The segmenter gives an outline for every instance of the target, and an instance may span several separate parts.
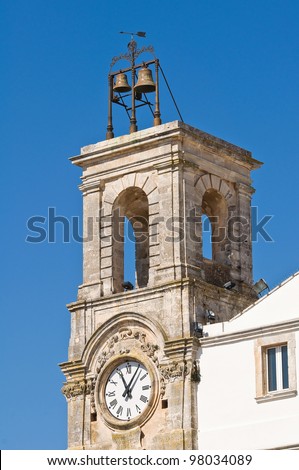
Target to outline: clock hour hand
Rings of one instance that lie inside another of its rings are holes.
[[[128,388],[128,384],[127,384],[123,375],[122,371],[119,370],[117,371],[122,380],[122,381],[124,385],[126,390]]]
[[[140,367],[140,364],[138,364],[138,366],[132,378],[129,383],[126,387],[124,393],[121,395],[124,397],[126,397],[126,395],[130,398],[132,398],[131,393],[131,386],[135,378]]]

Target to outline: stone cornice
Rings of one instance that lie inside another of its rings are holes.
[[[187,356],[192,357],[192,353],[198,348],[199,343],[197,338],[192,336],[193,337],[188,337],[171,340],[165,342],[165,346],[164,348],[165,354],[171,358],[178,356],[188,357]]]
[[[109,158],[110,160],[116,157],[124,157],[125,155],[129,155],[133,153],[137,153],[142,147],[142,152],[154,148],[158,148],[162,143],[165,145],[169,144],[169,150],[165,153],[171,156],[170,138],[174,138],[175,136],[179,136],[180,132],[173,133],[169,136],[169,132],[164,132],[154,135],[146,134],[137,138],[128,140],[124,139],[121,141],[117,138],[91,145],[83,148],[80,155],[69,158],[72,163],[78,166],[84,167],[98,163],[103,160]],[[84,149],[90,149],[90,151],[84,151]],[[155,161],[156,157],[151,160]],[[117,140],[117,143],[112,141]],[[127,135],[122,137],[128,137]]]
[[[253,159],[250,152],[237,146],[179,121],[175,121],[146,129],[129,135],[125,135],[84,147],[81,150],[81,154],[70,158],[71,162],[79,166],[84,166],[92,164],[99,160],[103,160],[106,157],[112,158],[119,155],[124,152],[128,153],[137,152],[140,147],[144,150],[147,148],[156,148],[171,138],[171,143],[175,139],[182,142],[184,138],[191,138],[204,147],[226,157],[233,158],[249,165],[252,169],[260,167],[262,163],[257,160]]]
[[[78,380],[83,378],[85,374],[85,366],[81,360],[77,360],[79,361],[73,361],[60,363],[59,366],[64,374],[66,376],[70,375]]]
[[[80,300],[67,304],[67,307],[70,312],[75,312],[80,309],[88,307],[96,307],[100,305],[103,309],[103,305],[107,304],[107,308],[111,308],[111,303],[122,300],[123,304],[128,305],[135,302],[140,298],[143,300],[148,297],[155,299],[161,297],[166,289],[174,289],[181,288],[181,286],[196,286],[201,288],[204,295],[206,296],[215,298],[216,292],[222,300],[231,303],[233,295],[235,304],[244,300],[244,295],[236,291],[229,291],[221,287],[216,286],[199,279],[184,278],[184,279],[169,282],[151,287],[140,288],[130,291],[112,294],[110,295],[104,296],[94,300]],[[240,305],[240,311],[245,308]],[[248,302],[250,302],[251,298],[248,297]],[[83,284],[80,288],[86,287]],[[94,284],[100,284],[100,281]],[[255,302],[253,298],[251,303]]]
[[[228,344],[238,342],[245,340],[249,340],[257,338],[261,336],[266,336],[276,334],[281,334],[286,332],[299,331],[299,318],[294,320],[262,326],[254,328],[250,328],[246,330],[240,330],[235,332],[229,333],[224,333],[220,335],[212,336],[205,336],[200,339],[200,344],[202,348],[217,346],[223,344]]]
[[[80,179],[82,179],[82,183],[83,184],[79,185],[79,189],[83,194],[84,195],[89,194],[93,192],[98,192],[102,191],[102,187],[101,180],[100,178],[94,178],[94,175],[91,176],[87,178],[85,177]]]
[[[85,308],[91,307],[93,306],[93,302],[90,300],[79,300],[77,301],[68,303],[66,306],[70,313],[71,312],[75,312],[78,310]],[[100,283],[96,283],[94,284],[98,284]]]
[[[140,296],[143,300],[145,297],[149,297],[153,299],[158,298],[162,296],[164,290],[171,287],[176,288],[180,287],[183,283],[184,285],[190,282],[187,278],[186,280],[169,282],[158,286],[141,288],[130,291],[112,294],[108,296],[104,296],[99,298],[95,300],[79,301],[68,304],[67,307],[70,311],[75,311],[86,306],[87,305],[95,307],[107,303],[107,308],[111,308],[110,307],[111,302],[122,300],[124,304],[135,302]],[[83,285],[79,287],[85,287]]]
[[[236,184],[239,194],[240,194],[251,197],[255,192],[255,190],[253,187],[243,183],[238,183]]]

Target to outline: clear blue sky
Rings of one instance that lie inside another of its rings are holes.
[[[256,192],[253,202],[258,207],[260,217],[269,214],[275,216],[267,227],[275,242],[269,244],[260,239],[254,246],[254,278],[264,277],[272,288],[298,269],[298,176],[299,46],[298,41],[299,5],[298,0],[152,0],[148,1],[54,0],[2,0],[0,4],[1,66],[1,127],[2,191],[1,204],[2,226],[1,234],[2,264],[1,297],[1,392],[0,447],[7,449],[63,449],[67,446],[66,403],[59,391],[64,378],[56,364],[66,360],[69,332],[69,314],[64,304],[76,300],[77,287],[81,282],[81,245],[77,243],[63,243],[59,228],[55,243],[28,244],[24,241],[27,235],[26,220],[33,215],[47,216],[48,207],[55,207],[58,214],[70,217],[81,214],[81,195],[78,189],[80,170],[69,163],[68,157],[79,154],[80,147],[105,139],[107,102],[107,75],[112,57],[126,50],[128,38],[118,34],[122,29],[147,31],[147,38],[139,40],[139,45],[154,45],[186,123],[252,151],[254,157],[266,164],[252,176]],[[163,123],[179,118],[166,93],[162,89],[161,106]],[[115,126],[117,134],[127,133],[128,122],[124,113]],[[139,123],[141,128],[150,125],[145,119]]]

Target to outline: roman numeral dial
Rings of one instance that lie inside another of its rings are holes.
[[[128,360],[117,365],[110,374],[106,383],[104,393],[106,406],[112,416],[122,421],[130,421],[142,414],[149,405],[152,389],[151,377],[145,366],[140,362],[132,360]]]

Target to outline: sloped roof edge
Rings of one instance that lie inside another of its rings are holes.
[[[236,315],[227,322],[229,323],[237,319],[250,310],[258,304],[264,301],[270,296],[282,287],[291,281],[296,277],[299,276],[299,271],[297,271],[279,284],[265,295],[257,300],[252,304],[250,305],[241,312]]]

